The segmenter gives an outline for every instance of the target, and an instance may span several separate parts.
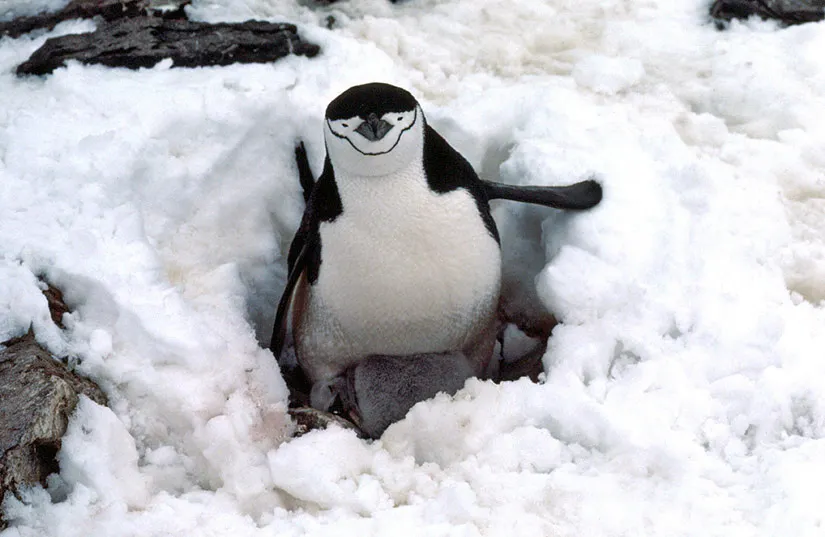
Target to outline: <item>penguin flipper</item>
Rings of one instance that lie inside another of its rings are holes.
[[[294,151],[301,185],[306,206],[303,218],[290,246],[288,254],[288,279],[278,305],[270,344],[270,348],[277,359],[279,359],[286,340],[289,310],[296,285],[304,271],[313,246],[310,230],[314,211],[311,195],[315,185],[315,180],[311,170],[303,141],[299,141],[296,145]]]
[[[591,179],[566,186],[517,186],[481,180],[488,199],[503,199],[547,206],[559,209],[578,210],[583,210],[591,208],[598,204],[602,198],[602,187],[595,179]]]
[[[327,156],[323,172],[317,182],[313,180],[303,145],[299,143],[295,148],[296,158],[299,168],[300,178],[306,196],[307,188],[311,189],[300,225],[291,243],[287,257],[288,280],[278,306],[270,347],[278,360],[285,343],[290,305],[294,291],[302,275],[306,274],[310,284],[317,280],[321,246],[318,228],[320,221],[332,221],[342,212],[341,203],[335,186],[331,164]]]
[[[288,278],[277,308],[270,347],[276,359],[279,359],[285,343],[286,339],[289,312],[293,294],[296,286],[306,267],[310,242],[305,240],[301,249],[294,259],[294,263],[291,267]]]
[[[299,181],[303,191],[304,202],[308,202],[313,189],[315,185],[315,181],[309,162],[306,150],[303,141],[299,141],[294,150],[299,176]]]

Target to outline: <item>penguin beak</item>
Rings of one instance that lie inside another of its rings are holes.
[[[362,135],[365,138],[370,141],[377,141],[383,138],[392,127],[392,125],[381,119],[374,113],[371,113],[368,117],[355,131]]]

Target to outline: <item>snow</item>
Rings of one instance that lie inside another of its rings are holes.
[[[64,8],[69,2],[69,0],[5,0],[0,7],[0,21],[7,21],[19,17],[23,17],[35,15],[46,12],[52,12]]]
[[[825,126],[825,24],[781,29],[768,22],[735,23],[721,34],[705,18],[706,2],[683,0],[665,2],[484,0],[342,1],[324,9],[289,0],[196,0],[189,13],[202,20],[288,19],[324,50],[316,59],[293,57],[271,64],[172,70],[168,62],[135,72],[72,63],[48,77],[17,79],[12,70],[49,36],[94,28],[93,22],[65,22],[49,34],[0,39],[0,340],[20,335],[30,327],[52,353],[74,358],[80,371],[101,383],[112,410],[81,400],[60,452],[61,473],[3,506],[11,524],[2,537],[250,535],[725,535],[821,535],[825,520],[820,504],[825,491],[825,206]],[[270,352],[263,349],[286,272],[284,254],[304,207],[291,154],[295,139],[305,139],[316,172],[323,157],[321,118],[327,102],[348,86],[371,80],[394,82],[415,92],[429,119],[487,178],[522,184],[565,184],[594,174],[605,184],[600,207],[579,215],[497,201],[494,211],[505,247],[505,289],[514,307],[530,316],[549,308],[561,321],[549,341],[543,383],[470,381],[453,399],[442,395],[418,405],[378,441],[368,443],[337,427],[291,440],[285,387]],[[51,322],[38,275],[60,286],[72,308],[63,333]],[[61,2],[4,3],[1,18],[59,7]]]

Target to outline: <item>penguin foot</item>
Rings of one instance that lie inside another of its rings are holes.
[[[550,336],[552,331],[559,322],[552,313],[546,313],[541,315],[531,316],[516,312],[509,312],[501,303],[497,311],[500,329],[503,332],[508,325],[515,325],[518,329],[529,337],[539,339],[546,341]]]
[[[527,354],[514,360],[502,360],[499,370],[499,376],[496,382],[513,381],[524,377],[528,377],[534,382],[539,382],[540,376],[544,371],[542,359],[546,349],[546,343],[538,346]]]
[[[365,437],[363,433],[351,422],[336,414],[309,407],[299,407],[297,408],[292,408],[288,411],[296,426],[295,432],[293,436],[298,437],[317,429],[324,429],[333,424],[337,425],[343,428],[355,430],[360,437]]]
[[[281,370],[282,375],[289,391],[289,408],[298,408],[310,406],[310,400],[311,384],[302,369],[296,365],[290,366],[282,365]]]
[[[529,318],[523,315],[506,315],[504,308],[500,307],[498,313],[500,326],[498,338],[501,345],[502,357],[496,382],[516,380],[523,377],[529,377],[533,382],[538,382],[540,375],[544,372],[542,359],[547,347],[547,343],[553,329],[560,322],[550,313],[537,318]]]

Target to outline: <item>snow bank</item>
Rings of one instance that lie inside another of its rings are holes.
[[[66,6],[70,0],[4,0],[4,3],[0,7],[0,21],[10,20],[19,17],[30,16],[49,11],[56,11]]]
[[[825,25],[781,29],[764,22],[737,23],[721,34],[704,21],[704,2],[565,2],[479,1],[341,2],[315,12],[300,2],[203,0],[191,7],[192,15],[205,20],[288,17],[325,50],[317,59],[292,58],[273,64],[178,70],[165,64],[135,72],[72,64],[47,78],[17,79],[11,73],[47,36],[0,42],[0,337],[19,335],[32,324],[40,341],[56,354],[70,354],[109,393],[111,411],[84,400],[74,417],[61,454],[61,474],[4,506],[13,524],[2,537],[177,535],[814,535],[824,522],[818,499],[825,495],[825,330],[824,156]],[[595,174],[604,182],[605,200],[596,210],[576,215],[498,201],[494,212],[503,234],[506,291],[529,316],[548,308],[563,321],[549,341],[544,384],[471,382],[457,395],[421,403],[373,444],[334,428],[287,442],[286,391],[270,353],[263,350],[284,278],[284,254],[303,207],[291,154],[295,139],[305,139],[316,171],[323,156],[320,121],[327,102],[345,88],[371,79],[407,86],[421,98],[428,118],[487,178],[522,184],[561,184]],[[41,274],[62,287],[73,310],[63,334],[51,322],[36,279]],[[74,21],[58,27],[58,33],[93,27]],[[340,30],[322,29],[331,14]]]

